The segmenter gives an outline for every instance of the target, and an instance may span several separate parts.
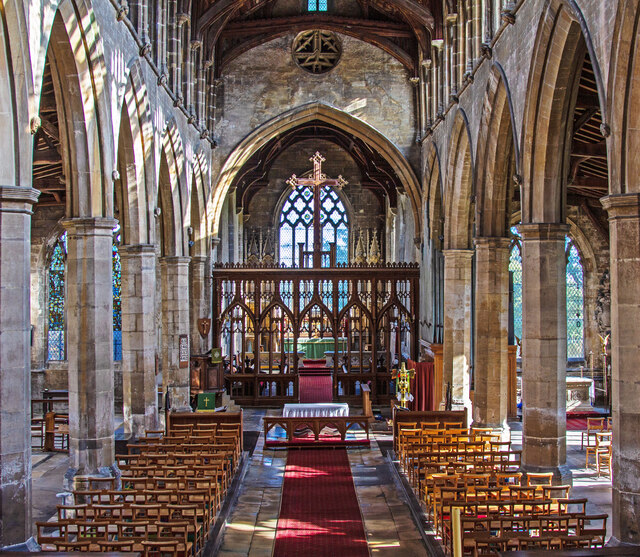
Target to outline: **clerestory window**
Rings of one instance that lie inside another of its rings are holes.
[[[307,6],[308,12],[328,12],[328,0],[308,0]]]

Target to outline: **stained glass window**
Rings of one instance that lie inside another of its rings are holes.
[[[578,251],[573,241],[567,236],[565,242],[565,252],[567,261],[566,268],[566,299],[567,321],[567,359],[579,359],[584,358],[584,274],[582,262]],[[522,338],[522,248],[521,237],[516,227],[511,227],[512,238],[509,271],[513,273],[513,327],[515,336]]]
[[[66,360],[65,325],[65,275],[67,247],[66,242],[66,232],[57,241],[54,247],[49,265],[48,292],[48,329],[47,342],[48,360],[53,361]]]
[[[326,12],[328,8],[328,0],[308,0],[308,12],[314,12],[318,11],[321,12]]]
[[[121,263],[118,248],[120,240],[119,226],[114,230],[112,249],[112,279],[113,301],[113,360],[118,361],[122,360],[122,326],[121,303]]]
[[[584,357],[584,275],[583,268],[579,253],[575,245],[571,239],[567,236],[565,246],[565,251],[567,260],[566,275],[567,321],[567,354],[568,358],[576,358],[580,359]]]
[[[314,206],[313,191],[308,188],[295,188],[290,194],[283,206],[280,218],[280,262],[291,267],[297,260],[298,244],[303,243],[305,251],[311,251],[313,247],[313,222]],[[349,228],[347,214],[343,203],[334,189],[330,187],[324,187],[321,192],[322,251],[328,251],[331,243],[336,243],[336,263],[347,263],[349,256]]]
[[[47,356],[49,361],[60,361],[66,359],[66,351],[65,290],[67,242],[67,236],[66,232],[57,240],[52,253],[49,268],[48,295],[48,319]],[[113,361],[118,361],[122,359],[121,297],[121,267],[118,246],[120,240],[119,225],[114,231],[112,249],[112,262],[113,324]]]
[[[521,237],[516,227],[511,227],[511,233],[512,237],[509,266],[509,270],[512,276],[513,294],[513,329],[515,338],[522,339],[522,249]],[[520,357],[520,349],[518,349],[518,357]]]

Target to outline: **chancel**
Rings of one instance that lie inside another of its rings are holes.
[[[638,555],[640,542],[639,382],[640,264],[640,189],[637,157],[640,122],[640,0],[0,0],[0,317],[0,547],[18,550],[125,553],[176,557],[220,555],[490,555],[580,551],[581,555]]]

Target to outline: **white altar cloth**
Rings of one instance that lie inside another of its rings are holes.
[[[324,417],[349,416],[349,405],[346,403],[311,403],[307,404],[285,404],[283,410],[283,417]]]

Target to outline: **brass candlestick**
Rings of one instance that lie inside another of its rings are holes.
[[[397,380],[396,391],[397,389],[397,397],[400,402],[401,406],[406,407],[407,402],[413,401],[414,397],[410,394],[410,379],[415,377],[415,369],[406,370],[405,362],[402,362],[399,370],[397,369],[393,371],[392,378]]]

